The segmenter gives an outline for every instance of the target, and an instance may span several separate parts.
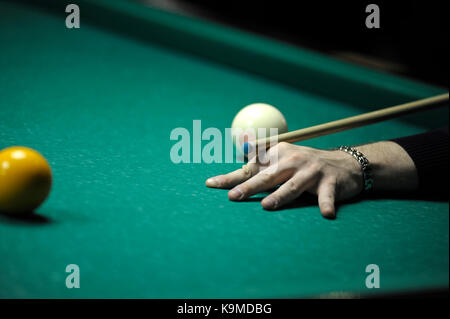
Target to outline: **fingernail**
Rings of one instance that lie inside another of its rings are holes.
[[[336,217],[335,210],[334,212],[333,206],[329,205],[325,205],[323,209],[324,209],[324,217],[330,219],[334,219]]]
[[[210,187],[216,187],[218,186],[218,182],[217,179],[213,178],[210,178],[206,180],[206,185]]]
[[[233,200],[238,200],[242,197],[243,193],[240,187],[236,187],[229,191],[229,198]]]
[[[274,198],[268,197],[270,198],[265,199],[265,205],[270,208],[273,209],[275,209],[278,203],[277,202]]]
[[[336,217],[337,216],[333,213],[329,213],[323,216],[327,219],[335,219]]]

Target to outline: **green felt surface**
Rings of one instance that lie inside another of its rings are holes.
[[[322,219],[316,206],[299,201],[294,207],[276,212],[263,211],[257,199],[243,203],[229,202],[225,191],[205,188],[204,181],[207,177],[237,168],[240,164],[172,164],[169,155],[173,142],[169,140],[170,131],[177,127],[191,128],[193,119],[201,119],[203,127],[228,128],[236,112],[245,105],[258,101],[276,105],[284,114],[291,130],[357,114],[385,100],[396,102],[407,97],[433,95],[440,89],[338,63],[323,57],[316,57],[327,64],[330,74],[344,69],[351,83],[361,75],[374,75],[362,87],[376,87],[381,100],[371,97],[366,106],[360,103],[365,92],[347,89],[345,99],[282,82],[270,73],[256,74],[239,67],[164,46],[86,23],[78,30],[66,30],[63,16],[12,2],[0,2],[0,149],[12,145],[25,145],[36,149],[46,156],[53,169],[54,185],[50,196],[33,220],[13,219],[0,214],[0,298],[70,298],[74,297],[139,298],[212,298],[303,297],[341,291],[363,294],[375,293],[365,287],[365,265],[377,263],[381,271],[381,288],[377,293],[448,287],[449,273],[449,202],[396,199],[371,199],[341,206],[337,221]],[[306,141],[304,145],[324,147],[368,142],[421,132],[429,128],[448,123],[448,109],[442,109]],[[74,263],[81,268],[81,289],[65,288],[65,266]],[[315,80],[311,86],[322,86],[321,92],[333,91],[332,83]],[[240,32],[230,32],[228,42],[242,40]],[[299,83],[308,81],[296,73]],[[270,57],[282,52],[281,48],[272,52]],[[273,43],[262,39],[260,45]]]

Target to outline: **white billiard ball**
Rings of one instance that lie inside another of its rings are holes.
[[[264,103],[255,103],[247,106],[240,110],[234,118],[232,123],[231,130],[234,142],[238,149],[245,143],[257,139],[271,136],[270,128],[277,128],[277,135],[288,132],[287,122],[283,114],[275,107]],[[257,129],[264,129],[262,131]]]

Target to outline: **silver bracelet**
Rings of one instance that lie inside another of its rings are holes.
[[[373,189],[373,175],[372,171],[371,166],[368,160],[362,153],[355,149],[347,146],[340,146],[338,149],[347,153],[351,155],[357,160],[361,167],[363,179],[364,189],[365,192],[369,191]]]

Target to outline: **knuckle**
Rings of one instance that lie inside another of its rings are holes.
[[[300,152],[293,152],[293,153],[289,155],[289,159],[290,159],[295,161],[300,160],[304,158],[304,155]]]
[[[273,179],[273,175],[270,173],[259,173],[261,182],[265,184],[269,182]]]
[[[230,176],[224,175],[220,178],[220,184],[223,185],[227,185],[231,183],[231,179]]]
[[[318,173],[323,171],[324,165],[320,160],[315,159],[313,160],[312,160],[309,167],[313,172]]]
[[[300,190],[300,186],[296,183],[293,181],[288,181],[287,188],[289,193],[291,193],[295,194],[299,192]]]
[[[273,202],[273,206],[274,208],[278,208],[280,205],[281,204],[280,197],[276,196],[273,196],[272,198]]]
[[[330,177],[328,181],[329,186],[333,187],[331,188],[336,188],[337,184],[337,179],[334,175],[333,177]]]
[[[243,195],[244,196],[249,193],[250,189],[249,185],[245,183],[244,183],[239,186],[239,187]]]
[[[285,142],[281,142],[277,144],[277,147],[279,151],[283,151],[287,150],[290,146],[290,143]]]
[[[244,177],[248,177],[247,178],[251,176],[252,174],[251,170],[247,168],[243,168],[242,171],[242,175],[243,173]]]
[[[294,152],[288,156],[287,160],[290,162],[295,163],[302,162],[306,159],[305,155],[301,152]]]
[[[320,199],[319,201],[323,203],[327,203],[331,201],[332,197],[332,194],[330,193],[323,193],[325,194],[321,194]]]

